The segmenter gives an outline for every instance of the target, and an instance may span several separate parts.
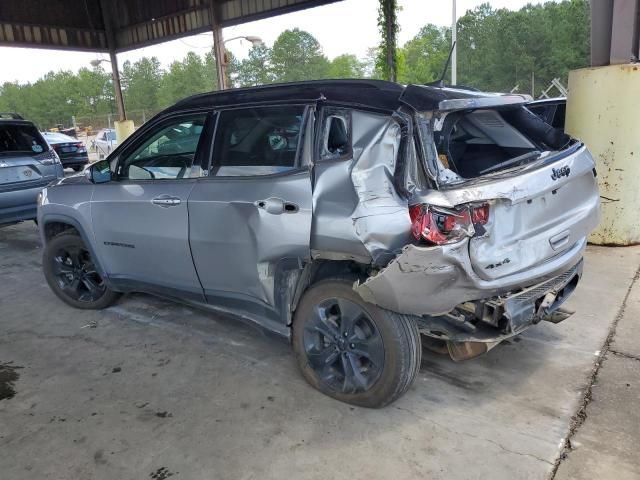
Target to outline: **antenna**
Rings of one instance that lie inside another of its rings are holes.
[[[456,45],[456,41],[454,41],[451,47],[442,73],[439,79],[435,81],[427,83],[424,85],[440,87],[441,88],[445,86],[444,81],[447,71],[449,67],[454,49]]]

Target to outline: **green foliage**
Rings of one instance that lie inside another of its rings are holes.
[[[172,63],[164,74],[161,79],[158,95],[159,106],[166,107],[187,96],[213,90],[215,85],[215,69],[212,55],[209,61],[205,59],[193,52],[189,52],[182,61],[176,61]]]
[[[310,79],[319,79],[328,77],[329,61],[324,55],[320,43],[309,33],[295,28],[281,33],[274,43],[270,57],[270,69],[275,80],[279,82],[286,82]]]
[[[568,70],[588,65],[590,17],[589,2],[585,0],[565,0],[523,7],[520,11],[496,10],[487,3],[467,12],[458,21],[458,83],[485,90],[508,91],[517,85],[520,92],[531,92],[531,73],[535,73],[536,95],[556,77],[566,83]],[[322,51],[321,44],[309,33],[298,29],[284,30],[271,47],[264,45],[252,47],[246,59],[238,60],[228,53],[228,76],[234,87],[311,79],[334,78],[391,78],[387,58],[390,53],[400,83],[425,83],[438,79],[444,67],[450,46],[450,29],[427,24],[401,48],[395,47],[395,37],[388,35],[390,25],[395,26],[390,33],[397,32],[397,0],[380,0],[379,21],[383,41],[378,47],[370,48],[364,60],[350,54],[341,55],[329,61]],[[71,116],[93,118],[116,112],[110,69],[97,68],[82,68],[75,74],[69,71],[51,72],[33,83],[22,84],[6,83],[0,86],[0,111],[17,111],[46,129],[59,123],[70,125]],[[185,96],[217,89],[214,58],[211,52],[203,56],[190,52],[182,60],[174,62],[164,71],[155,57],[144,58],[134,63],[124,62],[121,76],[127,112],[146,112],[136,118],[148,117]]]
[[[127,109],[132,110],[138,110],[157,111],[160,105],[158,97],[162,78],[162,73],[159,60],[155,57],[148,58],[144,57],[133,64],[127,60],[122,67],[121,81],[124,92],[124,99]]]
[[[361,61],[353,54],[344,54],[335,58],[330,62],[328,70],[328,78],[363,78],[365,75],[365,63]]]
[[[239,62],[236,69],[235,82],[237,86],[245,87],[273,83],[274,77],[271,68],[271,49],[263,44],[261,45],[252,47],[249,52],[247,58]]]
[[[429,24],[422,28],[414,38],[408,41],[398,54],[402,57],[402,67],[399,71],[398,82],[408,84],[413,83],[422,84],[433,81],[439,78],[446,62],[451,42],[450,29]]]
[[[397,0],[379,0],[378,17],[378,25],[381,36],[381,42],[378,48],[378,56],[376,60],[376,70],[382,73],[383,78],[392,81],[397,81],[398,64],[397,35],[399,28],[397,17],[398,8]]]
[[[458,82],[482,89],[498,91],[508,91],[518,85],[518,91],[530,93],[532,71],[535,75],[536,96],[548,85],[553,78],[558,77],[566,84],[569,70],[589,65],[590,9],[588,0],[569,0],[557,3],[551,1],[542,5],[528,5],[518,11],[510,11],[505,9],[493,10],[488,3],[466,13],[458,22]]]

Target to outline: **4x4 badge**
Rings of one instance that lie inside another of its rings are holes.
[[[569,176],[570,172],[570,167],[566,166],[557,169],[553,167],[552,172],[551,178],[555,181],[564,176]]]

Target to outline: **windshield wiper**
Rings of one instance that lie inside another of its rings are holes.
[[[522,155],[498,164],[494,165],[479,172],[479,175],[483,175],[494,171],[532,159],[540,156],[542,152],[535,150]]]

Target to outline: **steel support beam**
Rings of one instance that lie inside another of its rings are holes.
[[[224,42],[222,28],[220,21],[219,3],[218,3],[213,0],[211,2],[211,13],[213,37],[214,45],[213,44],[216,67],[216,74],[218,89],[223,90],[228,88],[226,65],[226,60]]]
[[[106,4],[106,0],[100,0],[100,3],[105,29],[107,45],[109,53],[112,70],[112,80],[119,119],[120,123],[126,121],[126,112],[123,98],[119,72],[118,67],[116,52],[115,36],[112,24],[112,20],[110,8]]]

